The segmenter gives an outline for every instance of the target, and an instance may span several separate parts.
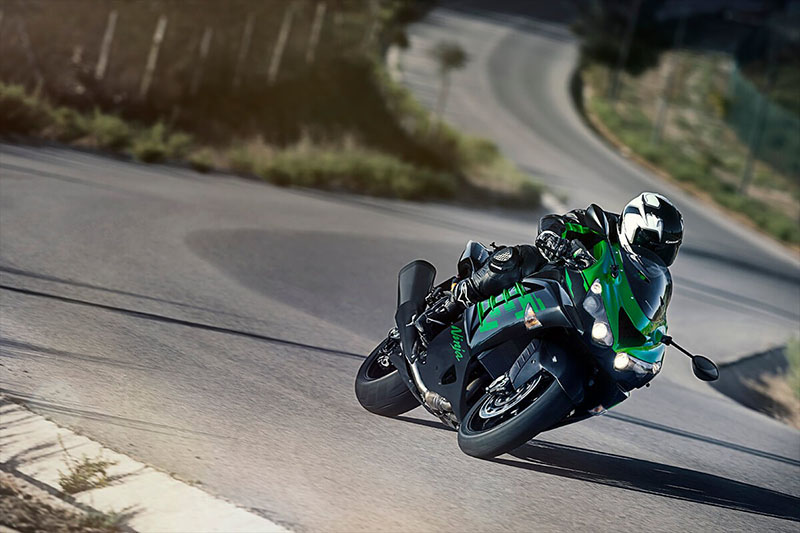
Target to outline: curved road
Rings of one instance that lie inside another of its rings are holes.
[[[385,332],[392,318],[397,268],[420,255],[447,269],[467,238],[513,242],[528,240],[540,211],[523,220],[509,214],[285,190],[235,178],[132,163],[66,150],[0,145],[0,389],[59,422],[300,531],[520,531],[645,529],[662,531],[723,529],[796,531],[800,517],[800,433],[738,405],[689,377],[687,360],[671,352],[663,376],[608,415],[554,431],[495,461],[477,461],[459,453],[454,435],[419,409],[395,420],[368,415],[355,401],[351,383],[362,357]],[[462,7],[439,9],[414,29],[414,44],[451,32],[465,41],[475,59],[463,74],[450,108],[455,122],[497,138],[509,155],[572,192],[570,207],[595,199],[610,207],[646,185],[659,185],[597,142],[583,127],[561,89],[576,47],[563,25],[512,12],[481,13]],[[674,335],[722,360],[779,343],[798,326],[798,274],[796,263],[737,229],[713,221],[698,203],[660,185],[679,199],[692,232],[675,272],[677,288],[670,319]],[[406,57],[408,80],[424,97],[424,54]],[[537,75],[522,67],[533,60],[543,65]]]

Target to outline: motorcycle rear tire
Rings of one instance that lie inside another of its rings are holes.
[[[383,416],[397,416],[418,407],[420,403],[409,389],[400,373],[393,366],[387,374],[386,369],[381,367],[377,360],[386,344],[393,341],[387,339],[377,347],[376,347],[364,361],[358,371],[355,383],[355,393],[360,404],[368,411]]]

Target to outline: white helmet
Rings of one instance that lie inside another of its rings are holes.
[[[643,247],[655,253],[668,267],[674,262],[682,241],[684,226],[682,216],[676,207],[664,196],[658,193],[644,192],[637,196],[626,205],[620,217],[619,228],[620,241],[625,248],[633,252],[633,247]]]

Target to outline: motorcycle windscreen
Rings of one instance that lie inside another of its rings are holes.
[[[622,259],[623,269],[636,302],[644,314],[650,321],[659,322],[663,320],[672,295],[672,280],[669,271],[659,257],[649,250],[639,247],[633,247],[633,253],[622,251],[621,255]]]

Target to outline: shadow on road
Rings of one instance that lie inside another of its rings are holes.
[[[668,426],[617,413],[606,413],[605,417],[668,433],[673,435],[698,441],[766,459],[784,463],[793,466],[800,467],[800,461],[752,448]],[[455,431],[434,420],[415,418],[407,416],[396,416],[398,420],[409,423],[449,431]]]
[[[455,432],[456,430],[446,426],[442,423],[437,421],[407,417],[408,416],[396,416],[395,418],[401,421],[418,425],[429,427],[436,429],[444,430],[450,432]]]
[[[800,499],[786,494],[710,474],[654,462],[543,441],[535,441],[521,447],[510,454],[518,460],[501,458],[493,459],[496,463],[546,474],[681,500],[795,521],[800,521]]]

